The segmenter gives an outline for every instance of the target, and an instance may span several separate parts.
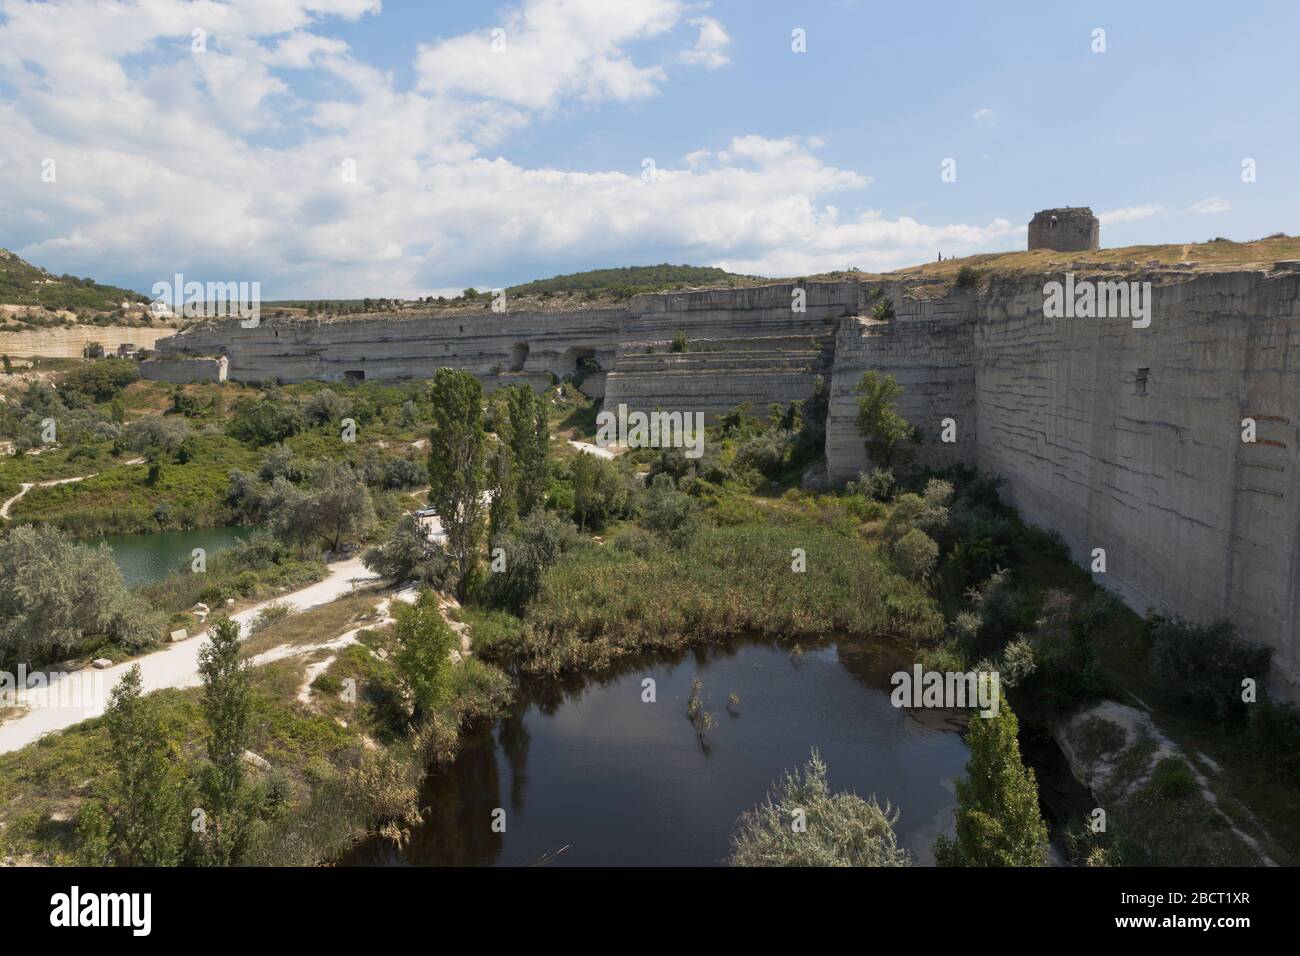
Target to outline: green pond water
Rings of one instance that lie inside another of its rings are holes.
[[[153,583],[191,564],[193,548],[204,548],[208,561],[217,553],[251,534],[252,527],[221,527],[214,528],[112,535],[100,539],[111,548],[114,558],[128,586]]]

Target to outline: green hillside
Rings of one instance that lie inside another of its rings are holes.
[[[757,277],[739,275],[714,267],[661,264],[652,266],[638,266],[593,270],[539,280],[511,287],[506,291],[513,296],[541,296],[581,294],[589,298],[605,298],[622,299],[641,292],[658,292],[693,286],[723,286],[734,283],[748,283]]]
[[[146,302],[147,298],[133,291],[97,283],[91,279],[68,275],[56,276],[28,263],[9,251],[0,248],[0,304],[40,306],[50,310],[79,310],[112,311],[118,309],[123,301]]]

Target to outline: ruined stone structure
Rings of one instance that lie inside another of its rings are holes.
[[[1028,225],[1028,250],[1045,249],[1059,251],[1086,251],[1099,249],[1099,221],[1089,207],[1066,207],[1039,211]]]
[[[1141,612],[1153,608],[1198,622],[1227,616],[1245,636],[1274,648],[1274,676],[1300,697],[1300,471],[1300,273],[1283,265],[1204,272],[1157,267],[1131,274],[1079,272],[1078,280],[1151,281],[1151,324],[1138,329],[1130,318],[1047,318],[1043,283],[1061,274],[991,278],[977,291],[924,279],[774,285],[633,297],[624,308],[564,313],[272,320],[245,330],[235,321],[202,323],[157,344],[162,351],[228,355],[232,380],[426,377],[440,366],[467,368],[490,386],[525,381],[539,385],[580,368],[610,406],[719,413],[744,401],[761,415],[770,403],[809,397],[816,375],[828,377],[831,395],[826,442],[828,478],[843,483],[868,466],[856,427],[856,384],[865,370],[888,372],[904,387],[898,410],[921,429],[920,463],[966,465],[1002,476],[1002,493],[1027,521],[1059,532],[1076,560],[1088,566],[1096,549],[1105,550],[1106,570],[1097,580]],[[881,295],[895,305],[891,320],[870,317]],[[668,346],[680,329],[690,349],[674,353]],[[1243,418],[1254,422],[1256,441],[1243,442]],[[953,442],[939,440],[947,419]],[[803,291],[806,311],[791,310]]]

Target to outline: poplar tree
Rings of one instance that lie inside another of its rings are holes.
[[[244,754],[248,745],[250,663],[240,653],[240,625],[227,617],[221,617],[211,629],[208,641],[199,650],[199,670],[203,683],[203,709],[208,728],[207,750],[210,763],[203,776],[203,790],[207,803],[207,847],[215,862],[225,866],[236,861],[242,849],[247,830],[242,799],[245,776]]]
[[[105,715],[115,773],[113,784],[113,805],[117,834],[116,847],[122,863],[129,866],[172,866],[180,862],[181,806],[173,768],[177,757],[164,734],[154,701],[143,697],[141,671],[138,663],[130,669],[113,689]]]
[[[433,425],[430,436],[429,473],[430,483],[429,502],[438,515],[447,536],[448,550],[456,563],[462,596],[468,573],[476,563],[485,522],[485,509],[482,499],[486,484],[486,439],[483,420],[481,384],[470,372],[441,367],[435,374],[430,391],[433,405]]]
[[[1018,742],[1018,721],[1006,700],[1002,697],[996,714],[988,718],[974,717],[969,724],[968,739],[970,750],[966,779],[957,782],[956,839],[939,838],[935,848],[936,862],[942,866],[1042,866],[1046,864],[1047,828],[1040,814],[1035,774],[1022,763]]]
[[[518,386],[511,389],[507,402],[511,451],[517,512],[520,517],[525,517],[544,503],[547,489],[549,445],[550,438],[547,412],[544,401],[529,386]]]

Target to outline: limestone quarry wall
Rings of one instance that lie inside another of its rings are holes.
[[[230,378],[239,381],[294,381],[390,380],[431,377],[440,366],[466,369],[489,384],[513,371],[530,373],[533,384],[547,373],[572,374],[582,354],[611,362],[616,350],[616,334],[623,310],[591,310],[571,313],[522,313],[410,318],[385,315],[307,319],[264,318],[256,328],[244,328],[238,320],[212,320],[194,325],[157,345],[159,350],[225,354],[230,360]]]
[[[933,300],[909,299],[897,287],[882,290],[894,304],[896,316],[888,322],[854,315],[839,321],[836,335],[834,369],[831,381],[826,447],[829,478],[837,483],[856,478],[859,473],[870,469],[862,438],[857,429],[857,385],[865,371],[892,375],[904,390],[897,402],[897,411],[920,429],[922,444],[909,447],[919,465],[939,468],[954,465],[974,466],[976,460],[974,318],[974,299],[964,294]],[[952,442],[943,442],[945,419],[952,419]]]
[[[0,355],[8,355],[12,358],[41,356],[63,358],[82,358],[85,346],[93,342],[101,343],[107,354],[115,354],[120,345],[129,343],[141,348],[153,348],[156,341],[173,335],[175,330],[163,328],[80,325],[35,329],[13,332],[0,332]]]
[[[1300,280],[1294,274],[1239,272],[1179,277],[1154,286],[1151,327],[1137,330],[1128,319],[1047,319],[1042,312],[1042,279],[997,287],[982,297],[975,329],[977,460],[979,467],[1005,476],[1004,496],[1028,522],[1059,530],[1077,560],[1090,562],[1093,548],[1106,549],[1106,573],[1098,579],[1140,611],[1152,607],[1193,620],[1231,618],[1244,636],[1275,647],[1274,670],[1296,691],[1298,636],[1297,540],[1300,529],[1296,415],[1300,390]],[[1259,441],[1242,442],[1242,418],[1256,418]]]
[[[1059,531],[1077,562],[1090,567],[1094,549],[1105,549],[1106,571],[1094,577],[1140,612],[1152,608],[1199,622],[1228,617],[1243,636],[1274,647],[1274,674],[1294,697],[1300,692],[1300,488],[1297,484],[1297,411],[1300,407],[1300,278],[1293,273],[1236,272],[1123,277],[1152,280],[1152,318],[1148,328],[1134,328],[1130,318],[1046,318],[1043,284],[1044,276],[992,283],[978,298],[957,294],[925,302],[896,297],[897,316],[887,323],[854,316],[841,320],[837,334],[826,449],[831,481],[853,479],[867,462],[856,426],[856,383],[866,369],[891,373],[905,389],[898,410],[921,428],[925,441],[917,450],[921,465],[965,464],[1003,477],[1002,496],[1030,523]],[[957,441],[949,446],[938,441],[942,418],[955,419]],[[1242,419],[1256,421],[1257,442],[1242,442]]]
[[[213,357],[170,356],[142,361],[139,366],[140,374],[143,379],[177,383],[204,382],[224,382],[228,376],[228,361],[225,356]]]

